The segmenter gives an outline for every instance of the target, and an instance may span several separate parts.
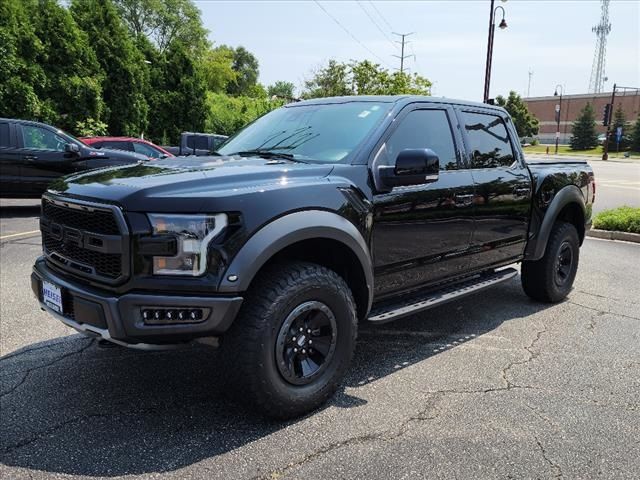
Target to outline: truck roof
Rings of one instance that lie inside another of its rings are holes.
[[[287,108],[308,105],[314,105],[344,103],[353,102],[365,102],[392,103],[400,105],[416,102],[420,102],[446,104],[479,107],[504,111],[503,107],[477,102],[439,97],[412,95],[365,95],[361,96],[347,96],[329,97],[306,100],[286,105]]]

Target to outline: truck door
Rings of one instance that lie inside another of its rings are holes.
[[[405,149],[430,148],[439,156],[440,170],[438,180],[428,184],[393,188],[391,192],[374,195],[373,251],[376,295],[381,296],[442,280],[465,272],[468,268],[468,257],[473,226],[472,206],[473,192],[473,180],[470,172],[464,164],[457,146],[461,140],[455,114],[449,106],[429,104],[419,105],[403,111],[394,122],[395,127],[377,148],[372,168],[376,168],[380,165],[393,165],[399,152]]]
[[[66,139],[59,135],[53,130],[34,125],[23,124],[18,125],[19,131],[18,140],[21,147],[20,151],[21,157],[21,176],[24,193],[38,195],[44,192],[49,184],[58,177],[74,172],[77,168],[74,155],[65,152]]]
[[[476,253],[471,256],[471,265],[473,269],[487,267],[502,263],[509,263],[520,258],[523,254],[526,243],[531,205],[531,194],[532,184],[530,174],[523,161],[516,144],[518,138],[509,116],[495,110],[471,109],[460,108],[458,112],[463,129],[468,158],[475,186],[475,194],[473,198],[475,225],[472,241],[472,248]]]
[[[14,196],[19,193],[20,179],[20,170],[21,156],[17,149],[17,144],[15,136],[15,129],[14,125],[7,121],[0,121],[0,197],[5,196],[5,197]]]

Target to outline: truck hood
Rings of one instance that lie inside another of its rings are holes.
[[[256,158],[226,157],[174,157],[167,159],[126,166],[99,169],[64,177],[54,182],[49,188],[49,192],[65,196],[118,204],[130,211],[157,211],[172,212],[201,211],[215,209],[211,201],[225,197],[240,197],[252,193],[276,189],[282,189],[316,183],[329,174],[334,166],[297,163],[292,161]]]

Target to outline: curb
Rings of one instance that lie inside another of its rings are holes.
[[[591,229],[586,232],[586,236],[596,238],[611,240],[619,240],[636,243],[640,243],[640,234],[626,232],[616,231],[610,231],[595,229]]]
[[[560,160],[568,158],[576,158],[582,160],[591,161],[595,161],[607,163],[639,163],[640,159],[630,158],[609,157],[606,161],[602,160],[601,155],[597,156],[588,155],[584,155],[560,154],[560,155],[540,153],[533,153],[535,152],[528,153],[524,152],[525,158],[526,160],[527,156],[534,157],[543,157],[550,158],[556,160]]]

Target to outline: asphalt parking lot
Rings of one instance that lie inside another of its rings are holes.
[[[142,353],[120,348],[101,349],[94,341],[75,333],[39,310],[29,288],[30,267],[40,250],[39,237],[17,236],[2,240],[0,278],[0,477],[9,479],[66,477],[193,478],[593,478],[640,478],[640,245],[587,238],[575,287],[567,301],[556,305],[535,304],[522,293],[518,278],[491,290],[382,327],[361,326],[356,357],[344,387],[328,406],[306,417],[287,423],[270,422],[237,404],[224,390],[224,380],[234,373],[220,370],[216,352],[205,347],[170,353]]]

